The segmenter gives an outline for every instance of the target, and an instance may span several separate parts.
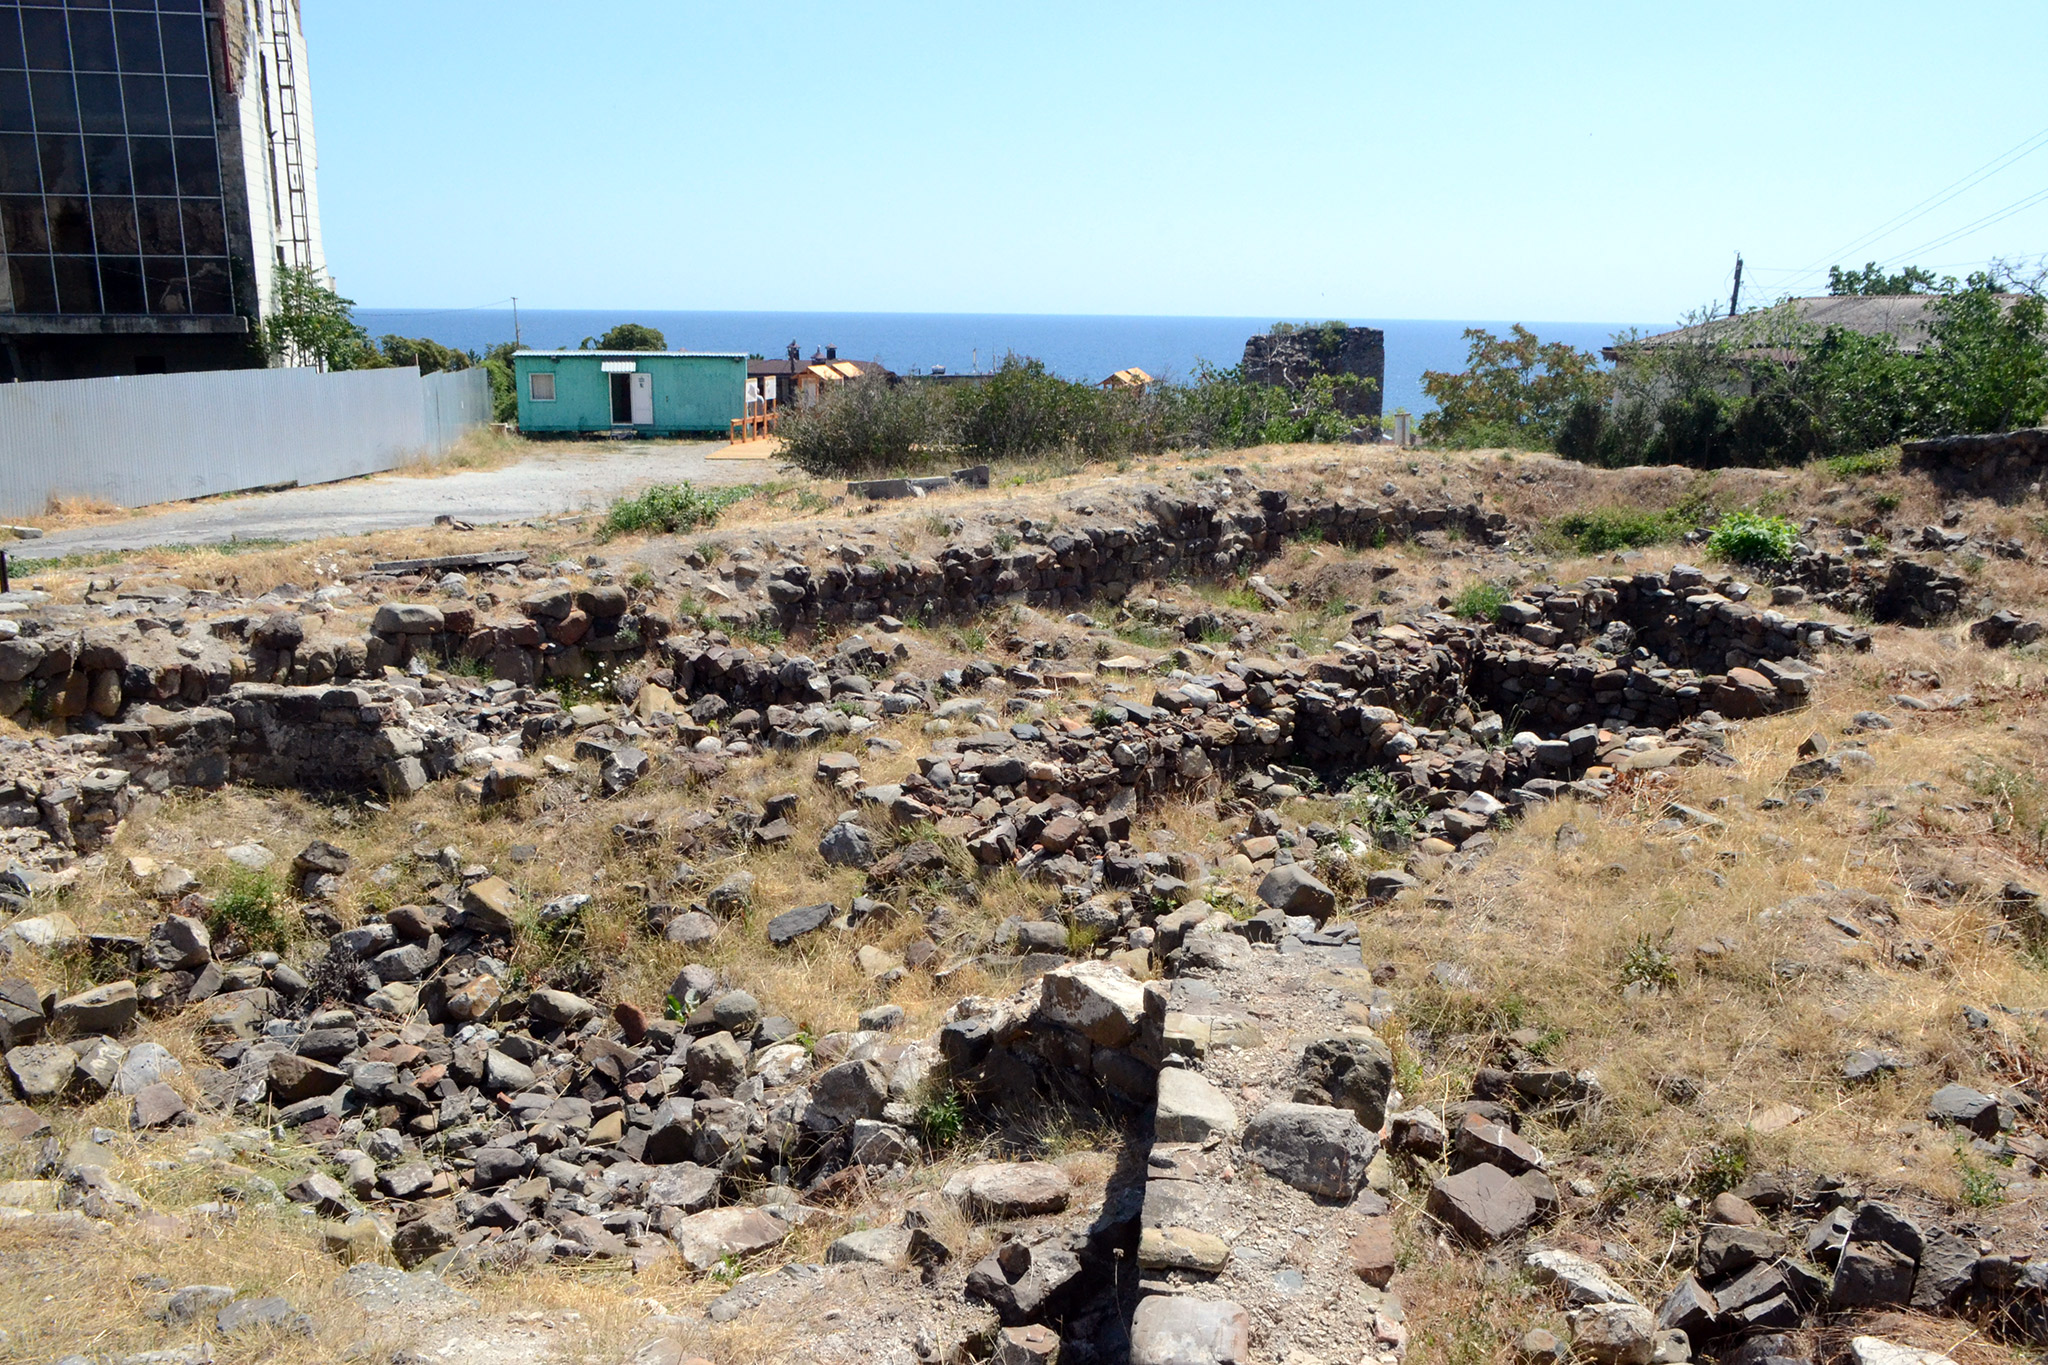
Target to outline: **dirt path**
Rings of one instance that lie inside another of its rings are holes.
[[[298,540],[429,525],[441,514],[474,523],[506,522],[603,506],[616,497],[656,482],[728,484],[763,480],[773,473],[773,462],[708,460],[724,443],[633,443],[616,445],[595,443],[540,447],[536,456],[501,468],[418,478],[392,474],[264,494],[172,504],[157,513],[100,525],[55,532],[17,549],[25,556],[46,558],[173,545],[215,544],[235,539]]]

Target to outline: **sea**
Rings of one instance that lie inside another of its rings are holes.
[[[1159,378],[1187,379],[1204,363],[1224,368],[1240,361],[1247,337],[1269,330],[1274,318],[1161,316],[911,313],[832,313],[521,309],[517,315],[518,341],[535,348],[572,348],[622,322],[639,322],[661,331],[671,349],[742,352],[780,358],[793,340],[806,358],[830,345],[841,359],[872,360],[902,374],[942,367],[955,373],[987,370],[1007,354],[1036,358],[1061,377],[1092,382],[1134,365]],[[1505,335],[1509,322],[1358,318],[1348,322],[1385,330],[1385,413],[1404,408],[1418,415],[1433,408],[1421,389],[1424,370],[1457,371],[1466,368],[1468,327]],[[445,310],[358,308],[355,318],[374,337],[389,333],[428,338],[458,349],[482,351],[514,338],[514,315],[510,309]],[[1542,339],[1597,352],[1629,323],[1534,322],[1525,324]]]

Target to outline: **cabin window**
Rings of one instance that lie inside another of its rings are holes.
[[[554,401],[556,397],[555,375],[550,372],[535,372],[529,375],[529,396],[534,401]]]

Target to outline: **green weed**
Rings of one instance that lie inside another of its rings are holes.
[[[1679,977],[1671,954],[1652,936],[1646,933],[1639,936],[1632,945],[1623,952],[1618,971],[1619,982],[1624,987],[1633,985],[1655,991],[1672,988],[1678,984]]]
[[[278,877],[267,870],[236,868],[216,895],[209,928],[216,937],[235,937],[253,950],[282,951],[290,937],[290,925],[280,911],[283,889]]]
[[[1451,611],[1461,618],[1477,621],[1493,621],[1510,597],[1508,591],[1498,583],[1476,582],[1469,585],[1453,600]]]
[[[1973,1208],[1988,1208],[2004,1201],[2004,1191],[1998,1182],[1993,1171],[1973,1158],[1967,1149],[1958,1144],[1956,1149],[1957,1175],[1963,1202]]]
[[[1876,475],[1895,471],[1899,467],[1901,451],[1896,446],[1862,453],[1839,455],[1827,458],[1824,463],[1833,476],[1844,479]]]
[[[653,531],[674,534],[713,524],[725,509],[762,491],[758,484],[699,489],[687,482],[654,485],[637,496],[614,501],[603,525],[603,534],[611,535]]]
[[[1708,552],[1716,558],[1739,565],[1753,565],[1781,563],[1791,558],[1796,544],[1797,528],[1786,518],[1735,510],[1725,515],[1715,527],[1707,543]]]
[[[965,1123],[964,1107],[959,1092],[951,1088],[935,1089],[918,1106],[915,1118],[916,1125],[927,1148],[935,1152],[945,1152],[958,1143]]]

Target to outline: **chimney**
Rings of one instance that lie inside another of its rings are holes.
[[[828,344],[826,348],[826,358],[828,362],[832,361],[836,361],[836,346]]]

